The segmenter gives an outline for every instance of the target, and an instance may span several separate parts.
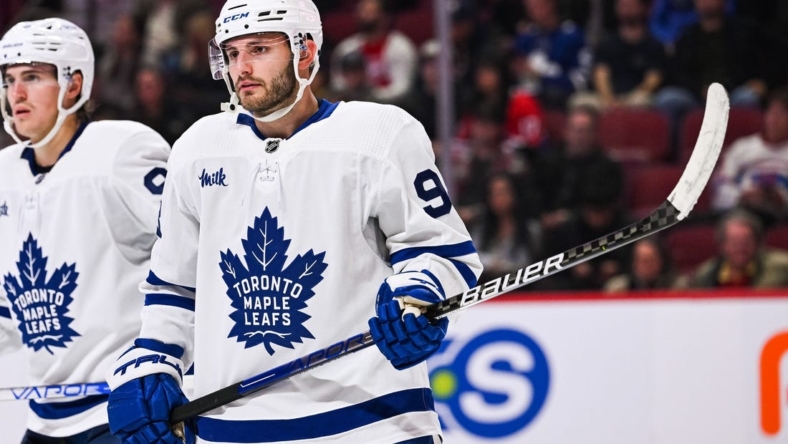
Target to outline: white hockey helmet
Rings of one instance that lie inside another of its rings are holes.
[[[44,138],[32,146],[41,146],[49,142],[59,130],[67,116],[79,110],[90,98],[94,76],[94,53],[88,36],[82,29],[69,21],[56,18],[18,23],[9,30],[0,41],[0,70],[4,72],[5,67],[16,64],[44,63],[54,65],[58,84],[60,88],[58,100],[58,117],[54,126]],[[78,101],[68,109],[63,108],[63,100],[72,75],[75,71],[80,71],[83,78],[81,93]],[[13,129],[13,117],[6,111],[7,90],[4,86],[0,91],[0,101],[5,130],[18,142],[22,141]]]
[[[231,112],[237,111],[239,107],[239,99],[230,76],[227,55],[223,49],[224,43],[235,37],[268,32],[279,32],[287,35],[293,55],[293,63],[299,88],[296,98],[293,104],[262,117],[253,116],[258,120],[268,122],[276,120],[287,114],[302,97],[304,89],[312,82],[319,68],[319,56],[323,41],[322,27],[319,12],[312,0],[228,0],[224,5],[216,22],[216,37],[210,44],[211,67],[214,79],[218,80],[223,78],[231,95],[231,102],[225,105],[224,109]],[[306,49],[305,43],[307,39],[315,41],[317,52],[309,79],[302,79],[298,74],[298,67],[301,51]]]

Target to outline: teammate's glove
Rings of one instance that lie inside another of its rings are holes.
[[[447,332],[448,319],[444,318],[432,323],[418,311],[415,315],[415,310],[402,315],[403,311],[400,303],[413,306],[426,306],[443,300],[445,296],[443,289],[434,277],[426,271],[421,273],[407,272],[392,276],[386,279],[378,291],[376,308],[377,316],[369,320],[370,332],[378,348],[397,370],[402,370],[423,362],[438,349]]]
[[[147,345],[160,350],[172,347],[155,341],[137,339],[134,347],[122,355],[108,373],[107,380],[112,391],[109,396],[108,407],[109,428],[112,434],[121,439],[124,444],[193,444],[195,440],[194,435],[187,425],[183,439],[171,432],[169,417],[172,409],[188,402],[181,389],[183,363],[175,356],[143,347]]]

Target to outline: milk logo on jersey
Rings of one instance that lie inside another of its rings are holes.
[[[234,311],[230,316],[235,323],[227,338],[236,337],[237,342],[245,342],[245,349],[262,344],[271,356],[275,352],[273,344],[292,349],[294,343],[302,343],[304,338],[315,339],[303,323],[311,317],[303,312],[308,302],[315,294],[314,288],[323,278],[327,265],[324,261],[325,252],[315,254],[311,249],[303,255],[299,254],[286,266],[287,254],[291,240],[285,238],[284,227],[278,226],[278,218],[272,216],[267,207],[261,216],[254,219],[253,226],[247,228],[247,238],[242,240],[244,260],[230,250],[221,253],[221,267],[223,278],[228,288],[227,293]]]
[[[0,217],[5,216],[7,217],[8,215],[8,207],[7,202],[4,201],[2,205],[0,205]]]
[[[430,358],[430,380],[438,410],[444,430],[454,433],[459,428],[477,437],[488,439],[499,439],[509,437],[523,430],[534,420],[545,404],[550,384],[550,374],[548,362],[544,353],[536,341],[519,330],[501,328],[482,332],[465,343],[445,339],[438,354]]]
[[[53,355],[52,347],[66,347],[66,342],[71,342],[73,337],[80,335],[69,326],[74,319],[65,315],[69,312],[69,306],[73,300],[72,295],[77,286],[76,282],[79,275],[74,264],[69,265],[64,263],[51,274],[48,281],[46,267],[48,259],[44,254],[31,233],[24,243],[17,264],[19,276],[5,275],[3,285],[18,320],[23,342],[35,351],[44,348]]]
[[[208,173],[204,168],[199,177],[201,187],[221,186],[226,187],[229,185],[224,181],[227,179],[222,167],[217,171],[212,173]]]

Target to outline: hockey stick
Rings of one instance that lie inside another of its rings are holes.
[[[2,388],[0,388],[0,401],[64,398],[82,397],[96,395],[106,395],[110,393],[109,385],[105,382],[98,383],[82,383],[54,385]]]
[[[690,160],[678,183],[665,202],[644,219],[620,230],[521,269],[514,273],[489,281],[443,301],[427,307],[424,314],[431,319],[438,319],[567,269],[670,227],[685,219],[697,201],[712,173],[720,153],[727,126],[729,106],[727,94],[720,84],[712,84],[708,90],[706,107],[700,134]],[[368,330],[325,348],[201,397],[189,403],[173,409],[169,422],[174,425],[249,395],[283,380],[338,358],[368,347],[374,343]]]

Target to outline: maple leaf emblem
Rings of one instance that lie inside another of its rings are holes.
[[[292,349],[294,343],[302,343],[304,338],[315,339],[304,324],[311,316],[303,312],[309,300],[315,295],[314,288],[323,278],[322,274],[326,269],[325,252],[315,254],[311,249],[302,255],[297,255],[286,267],[288,250],[291,241],[285,238],[283,227],[279,227],[277,218],[273,217],[266,206],[260,217],[256,217],[252,226],[248,227],[246,239],[242,240],[244,255],[243,261],[229,249],[221,254],[220,264],[224,281],[228,288],[226,293],[234,310],[230,317],[235,323],[227,338],[236,337],[237,342],[245,342],[245,349],[262,344],[270,355],[274,354],[273,344]]]
[[[24,243],[17,264],[19,279],[10,273],[4,276],[3,288],[8,296],[17,319],[24,343],[35,351],[45,348],[49,353],[54,354],[50,347],[66,347],[66,343],[73,341],[72,337],[81,336],[69,326],[74,319],[65,315],[69,311],[68,307],[73,301],[72,293],[77,287],[76,281],[79,275],[74,264],[69,265],[65,264],[55,270],[47,282],[46,273],[47,259],[31,233]]]

